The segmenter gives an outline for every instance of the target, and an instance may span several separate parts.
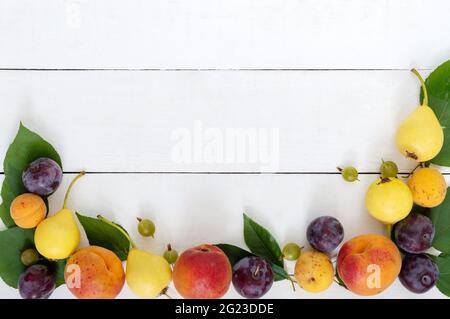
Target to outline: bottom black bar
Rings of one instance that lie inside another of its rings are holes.
[[[152,318],[194,318],[256,318],[261,319],[310,318],[322,317],[328,315],[343,315],[347,317],[365,318],[375,316],[384,319],[391,316],[397,312],[403,317],[409,313],[416,315],[423,311],[428,316],[439,313],[441,307],[443,311],[450,306],[449,299],[445,300],[372,300],[368,299],[360,300],[286,300],[282,299],[272,300],[243,300],[106,300],[102,301],[86,300],[0,300],[0,305],[5,309],[16,309],[21,315],[54,314],[61,312],[84,317],[97,313],[104,319],[111,314],[115,318],[122,316],[127,319]]]

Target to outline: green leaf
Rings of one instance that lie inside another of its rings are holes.
[[[425,82],[429,98],[429,105],[434,111],[441,125],[444,129],[444,144],[442,149],[438,155],[430,161],[431,163],[443,166],[450,166],[450,109],[449,111],[450,103],[450,60],[442,64],[429,75]],[[423,93],[421,89],[421,101],[423,101]]]
[[[415,204],[414,204],[412,209],[411,212],[412,213],[414,213],[422,215],[429,216],[430,212],[430,208],[422,207]]]
[[[59,260],[53,263],[53,271],[55,272],[56,282],[56,287],[58,287],[65,284],[65,280],[64,275],[65,268],[67,261],[67,259],[63,259],[65,260]]]
[[[227,244],[217,244],[216,246],[220,248],[227,256],[229,260],[231,265],[233,266],[240,260],[245,257],[250,256],[255,256],[254,254],[239,247],[233,245]],[[290,280],[290,276],[285,270],[284,268],[277,265],[269,262],[271,265],[274,276],[274,281]]]
[[[448,187],[446,196],[442,204],[430,210],[430,217],[435,227],[435,236],[433,242],[433,247],[440,251],[444,253],[450,254],[450,191]]]
[[[21,261],[21,254],[25,249],[34,248],[34,230],[28,230],[15,227],[0,232],[0,275],[6,284],[14,288],[17,288],[19,276],[24,272],[26,268]]]
[[[98,219],[89,217],[76,213],[79,220],[86,233],[90,245],[94,245],[106,248],[112,251],[123,261],[127,259],[130,247],[130,241],[121,231],[105,222]],[[119,224],[118,226],[123,229]]]
[[[433,256],[432,258],[435,262],[436,263],[440,273],[439,276],[436,286],[443,294],[449,297],[450,297],[450,255],[441,254],[439,257]]]
[[[283,258],[281,249],[279,245],[269,231],[255,222],[244,213],[244,239],[246,244],[249,248],[252,253],[263,258],[272,263],[281,267],[283,267]]]
[[[284,268],[278,265],[271,263],[272,270],[274,275],[274,281],[290,280],[291,282],[291,279],[289,275]]]
[[[240,260],[245,257],[250,256],[254,256],[252,253],[245,250],[239,247],[233,245],[227,244],[217,244],[216,246],[222,250],[227,256],[229,260],[231,265],[233,266]]]
[[[347,289],[346,285],[345,284],[339,274],[337,267],[337,264],[336,266],[335,277],[337,284]]]
[[[45,157],[53,159],[62,167],[60,156],[52,146],[38,135],[28,129],[20,123],[18,132],[13,142],[8,149],[3,164],[5,176],[1,192],[2,203],[0,206],[0,217],[6,227],[14,227],[15,223],[10,216],[9,208],[11,203],[15,197],[26,191],[22,182],[22,174],[25,168],[33,161],[41,157]]]

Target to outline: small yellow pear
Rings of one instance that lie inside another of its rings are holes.
[[[401,153],[407,157],[415,160],[419,162],[425,162],[432,159],[439,153],[442,148],[444,140],[443,130],[433,110],[428,105],[428,96],[425,84],[419,73],[414,68],[412,72],[417,75],[421,83],[424,94],[423,104],[415,109],[401,124],[398,129],[396,135],[396,140],[397,146]]]
[[[80,242],[80,233],[71,211],[66,208],[41,222],[37,228],[35,234],[35,244],[37,249],[40,254],[48,259],[56,260],[68,258],[78,246]]]
[[[405,218],[410,212],[413,206],[413,196],[408,186],[397,178],[392,177],[388,178],[379,178],[370,185],[366,193],[365,201],[367,209],[372,216],[378,220],[388,225],[393,224]]]
[[[172,278],[172,271],[170,265],[163,257],[135,248],[130,250],[127,260],[126,269],[126,280],[129,287],[136,295],[142,298],[155,298],[162,294],[169,284]]]
[[[79,229],[73,215],[72,211],[67,208],[66,205],[69,193],[73,185],[79,177],[83,176],[86,173],[82,172],[75,177],[69,186],[65,196],[63,209],[52,216],[47,218],[38,225],[35,232],[34,239],[36,248],[41,255],[48,259],[55,260],[68,258],[73,253],[80,243],[80,234]]]

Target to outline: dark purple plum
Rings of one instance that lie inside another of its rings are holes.
[[[417,293],[424,293],[432,288],[435,284],[438,279],[439,275],[439,271],[436,265],[430,258],[425,255],[406,255],[403,260],[400,274],[399,278],[404,287],[412,292]]]
[[[406,252],[414,254],[422,253],[429,249],[432,245],[432,243],[435,233],[435,229],[433,223],[427,216],[415,213],[412,213],[395,225],[394,234],[394,240],[399,248]]]
[[[310,245],[315,249],[319,251],[327,253],[331,252],[339,246],[342,241],[344,237],[344,231],[343,227],[339,221],[335,218],[330,216],[324,216],[317,218],[311,222],[307,229],[307,239]]]
[[[252,299],[256,299],[261,297],[269,291],[274,281],[273,272],[270,264],[260,257],[253,256],[249,256],[242,259],[234,265],[232,278],[233,286],[240,295],[246,298]]]
[[[63,174],[60,166],[54,160],[47,158],[39,158],[31,163],[24,171],[22,175],[22,180],[25,187],[29,192],[37,194],[41,196],[46,196],[52,194],[58,188],[61,183]]]
[[[19,277],[19,281],[18,286],[19,292],[22,298],[27,299],[47,299],[53,292],[55,288],[55,277],[54,275],[47,266],[39,264],[31,266]]]

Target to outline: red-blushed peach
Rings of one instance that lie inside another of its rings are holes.
[[[65,281],[70,291],[79,299],[113,299],[119,294],[123,287],[125,280],[125,273],[122,263],[115,253],[107,249],[96,246],[88,246],[77,251],[70,257],[66,265],[65,272]]]
[[[399,275],[401,268],[401,256],[399,250],[391,240],[384,236],[376,234],[368,234],[355,237],[344,244],[339,252],[337,260],[337,268],[340,277],[348,289],[356,294],[368,296],[377,294],[381,292],[391,285]]]
[[[220,248],[212,245],[201,245],[197,247],[189,249],[182,253],[175,265],[173,273],[173,281],[176,289],[182,297],[190,299],[213,299],[222,297],[228,290],[230,286],[232,274],[232,268],[227,256]]]

